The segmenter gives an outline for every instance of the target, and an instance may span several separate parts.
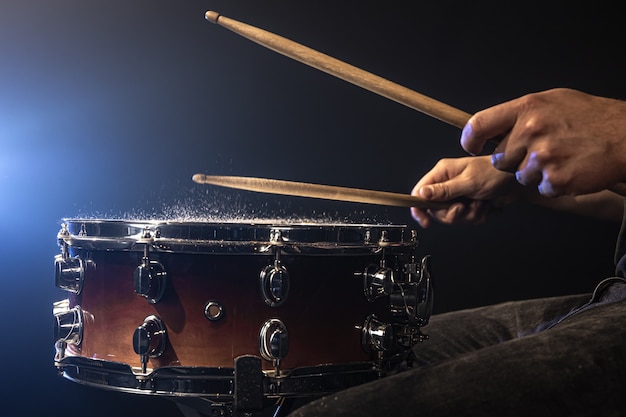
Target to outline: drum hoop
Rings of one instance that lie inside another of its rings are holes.
[[[252,253],[267,254],[274,247],[281,247],[285,253],[308,254],[334,252],[347,253],[367,253],[378,250],[383,247],[402,247],[415,244],[415,239],[407,235],[406,225],[372,224],[326,223],[240,222],[228,222],[138,221],[95,219],[64,219],[62,228],[59,234],[59,242],[74,248],[93,250],[143,250],[146,244],[150,244],[154,250],[166,252],[199,253]]]
[[[232,401],[235,384],[235,369],[226,367],[205,367],[197,366],[191,367],[173,366],[158,368],[145,375],[136,374],[128,364],[99,359],[76,356],[68,356],[54,363],[65,378],[80,384],[126,393],[181,397],[204,397],[215,401],[226,402]],[[288,374],[278,377],[267,371],[263,371],[262,391],[265,398],[290,397],[304,397],[327,394],[381,378],[383,373],[376,362],[353,362],[341,364],[331,364],[303,367],[290,370]],[[277,381],[281,388],[280,393],[271,392]]]

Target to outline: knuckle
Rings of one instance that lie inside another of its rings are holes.
[[[451,195],[449,187],[445,184],[437,184],[437,193],[442,199],[446,200],[450,199]]]

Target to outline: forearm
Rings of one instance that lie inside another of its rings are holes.
[[[624,197],[608,190],[605,190],[597,193],[587,194],[576,196],[564,196],[553,198],[545,197],[535,193],[528,195],[528,201],[535,204],[547,207],[552,209],[595,218],[602,220],[617,222],[622,222],[624,206]]]

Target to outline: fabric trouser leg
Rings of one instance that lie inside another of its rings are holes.
[[[572,296],[509,303],[476,309],[433,316],[430,324],[424,330],[431,338],[415,348],[419,363],[412,369],[318,399],[294,411],[291,416],[394,416],[474,416],[523,417],[562,416],[617,416],[626,414],[626,401],[623,394],[626,384],[626,300],[598,306],[570,317],[548,330],[535,332],[554,319],[585,303],[590,296]]]

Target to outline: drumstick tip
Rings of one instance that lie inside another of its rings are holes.
[[[216,24],[220,16],[220,13],[214,11],[210,11],[210,10],[205,13],[205,17],[208,21]]]
[[[203,183],[205,176],[206,175],[200,174],[195,174],[192,176],[192,180],[195,182],[200,184]]]

